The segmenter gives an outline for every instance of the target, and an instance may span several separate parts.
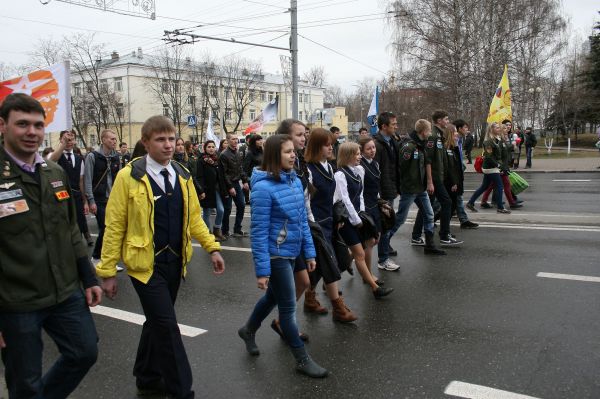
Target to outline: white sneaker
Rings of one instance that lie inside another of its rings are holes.
[[[386,261],[382,263],[378,263],[378,268],[383,270],[390,271],[397,271],[400,267],[399,265],[395,264],[392,260],[388,259]]]
[[[124,270],[124,268],[122,266],[118,265],[116,267],[117,272],[120,272]]]

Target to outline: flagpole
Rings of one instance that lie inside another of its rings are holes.
[[[291,37],[290,46],[292,69],[292,118],[298,119],[298,43],[297,20],[297,0],[291,0],[290,12],[291,16]]]

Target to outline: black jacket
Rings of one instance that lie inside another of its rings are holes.
[[[380,185],[380,197],[386,200],[392,200],[398,195],[398,177],[397,175],[398,147],[397,141],[392,138],[389,140],[389,144],[384,138],[381,132],[378,132],[374,139],[375,139],[376,151],[375,159],[379,165],[381,174]]]
[[[243,154],[239,150],[233,151],[229,148],[228,148],[222,152],[219,157],[219,163],[223,171],[227,188],[227,190],[233,187],[233,184],[241,179],[243,183],[247,183],[248,179],[242,168],[243,158]]]
[[[262,164],[263,152],[261,148],[250,146],[248,146],[243,161],[243,170],[248,179],[252,178],[251,177],[253,168]]]
[[[205,196],[205,198],[199,202],[203,208],[216,208],[216,198],[214,194],[217,190],[222,197],[228,196],[224,175],[218,161],[211,164],[207,157],[202,156],[196,163],[197,168],[196,169],[197,180]]]
[[[450,194],[452,185],[457,185],[457,189],[456,194],[461,196],[464,192],[463,184],[464,176],[463,165],[460,158],[460,155],[458,145],[452,148],[454,149],[449,149],[445,148],[447,160],[447,164],[448,168],[445,181],[445,187]]]
[[[472,151],[474,144],[474,138],[472,134],[470,133],[468,134],[467,134],[464,140],[464,144],[463,147],[466,152],[468,152]]]

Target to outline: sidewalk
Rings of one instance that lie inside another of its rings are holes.
[[[536,158],[535,155],[532,159],[532,167],[529,169],[524,169],[525,161],[522,159],[520,163],[520,167],[515,170],[519,173],[566,173],[589,172],[600,172],[600,156],[585,158],[569,158],[549,159],[542,157]],[[475,173],[473,164],[466,164],[467,169],[464,171],[467,173]],[[475,161],[475,157],[473,157],[473,162]]]

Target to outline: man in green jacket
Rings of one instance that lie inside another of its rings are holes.
[[[418,215],[422,215],[426,239],[424,250],[425,254],[445,255],[445,252],[437,248],[434,243],[434,215],[428,193],[433,192],[433,186],[430,161],[425,150],[426,143],[431,131],[431,124],[423,119],[416,121],[415,129],[399,149],[398,164],[398,184],[401,197],[394,227],[386,233],[393,235],[406,220],[409,209],[413,202],[419,207]]]
[[[98,285],[77,222],[75,207],[68,177],[62,168],[54,162],[46,162],[38,154],[39,145],[43,142],[45,111],[38,101],[26,94],[9,94],[0,107],[0,130],[4,139],[4,145],[0,147],[0,269],[0,341],[7,385],[10,398],[67,398],[97,359],[97,333],[88,307],[100,303],[102,291]],[[42,329],[54,340],[61,355],[51,368],[42,377]]]

